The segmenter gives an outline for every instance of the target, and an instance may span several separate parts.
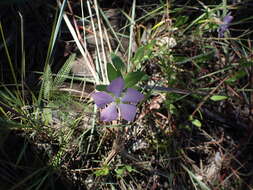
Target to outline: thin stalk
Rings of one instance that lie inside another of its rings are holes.
[[[4,45],[5,50],[9,65],[11,70],[12,76],[14,80],[16,87],[18,88],[17,80],[13,65],[8,49],[4,34],[1,21],[0,22],[0,31],[1,35]]]
[[[124,49],[124,48],[122,44],[120,39],[119,39],[118,35],[115,31],[110,23],[110,22],[107,17],[101,9],[99,9],[100,11],[100,13],[103,18],[105,22],[109,28],[113,36],[117,41],[119,45],[119,46],[123,51]]]
[[[26,74],[26,67],[25,56],[24,41],[24,26],[23,17],[21,13],[19,11],[18,13],[20,17],[20,20],[21,24],[20,22],[21,34],[21,55],[22,53],[21,57],[22,56],[21,60],[22,58],[21,63],[21,81],[22,95],[24,101],[24,95],[25,97],[24,93],[25,89],[24,91],[24,86]]]
[[[94,63],[92,58],[88,50],[85,35],[86,37],[86,29],[84,21],[85,21],[84,11],[82,10],[84,10],[83,1],[81,1],[81,11],[82,17],[81,21],[82,19],[83,34],[82,44],[84,48],[84,50],[86,54],[90,64],[94,66]]]
[[[103,81],[104,83],[108,83],[109,81],[108,79],[107,66],[106,67],[107,62],[105,50],[103,36],[104,38],[103,34],[103,30],[102,30],[100,18],[98,5],[97,2],[97,0],[94,0],[95,9],[97,18],[99,33],[100,39],[99,37],[100,41],[100,43],[102,50],[103,60],[104,61],[100,63],[101,65],[102,75],[104,72]]]
[[[134,22],[135,18],[135,14],[136,4],[136,0],[133,0],[133,3],[132,10],[130,24],[131,22],[130,29],[129,45],[128,53],[127,68],[128,73],[130,70],[130,62],[132,55],[132,48],[134,37],[134,32],[135,20]]]
[[[64,0],[62,4],[58,1],[58,3],[60,6],[60,10],[59,14],[55,27],[53,29],[52,35],[53,34],[51,37],[49,46],[46,59],[46,64],[49,64],[53,51],[53,49],[55,45],[56,39],[58,35],[59,31],[61,25],[64,12],[66,6],[67,0]]]
[[[72,35],[72,36],[74,39],[76,43],[79,50],[84,58],[84,60],[89,69],[92,74],[95,81],[95,83],[99,83],[99,79],[95,70],[91,65],[89,60],[87,56],[87,53],[85,53],[84,49],[81,44],[73,27],[67,15],[64,12],[63,17],[64,19],[66,24]]]
[[[104,70],[103,70],[101,58],[100,54],[100,50],[98,41],[97,34],[94,21],[91,9],[90,3],[91,2],[87,1],[87,5],[89,13],[91,19],[91,23],[94,36],[96,47],[97,52],[97,56],[99,67],[96,68],[100,68],[99,70],[101,74],[102,78],[102,81],[105,77]],[[102,38],[102,36],[99,37]]]
[[[98,106],[94,105],[93,114],[91,126],[91,134],[89,139],[87,148],[86,153],[87,155],[89,153],[91,144],[93,138],[95,126],[96,116],[97,111],[97,107]]]

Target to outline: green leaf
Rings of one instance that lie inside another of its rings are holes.
[[[56,88],[62,85],[69,73],[72,67],[73,63],[74,59],[75,61],[76,54],[72,54],[66,61],[65,63],[61,68],[57,74],[53,82],[53,87]]]
[[[53,80],[52,73],[51,69],[49,65],[47,65],[46,64],[45,69],[43,76],[43,82],[41,88],[41,89],[43,92],[43,97],[48,100],[51,98],[51,92],[53,85]]]
[[[99,176],[97,177],[101,176],[105,176],[109,174],[109,170],[108,166],[104,166],[104,167],[94,172],[96,176]]]
[[[144,61],[148,59],[150,59],[151,55],[152,57],[153,48],[155,44],[155,40],[153,40],[153,41],[146,45],[139,47],[136,52],[132,60],[134,64],[139,64]]]
[[[111,54],[111,59],[114,66],[116,70],[122,73],[126,72],[126,67],[124,63],[121,58],[114,53]]]
[[[169,110],[171,114],[176,114],[177,113],[177,109],[173,104],[169,104],[168,107]]]
[[[241,79],[246,76],[247,76],[247,73],[244,68],[248,68],[252,66],[253,62],[252,61],[244,60],[246,59],[243,59],[239,60],[239,62],[240,67],[239,71],[235,72],[235,74],[232,74],[234,75],[225,81],[227,83],[233,83]]]
[[[132,172],[134,169],[131,167],[133,166],[127,165],[125,167],[128,172]]]
[[[226,80],[227,83],[233,83],[242,78],[246,76],[247,75],[246,71],[242,70],[240,71],[239,71],[233,75],[233,76]]]
[[[174,59],[176,63],[175,62],[176,66],[178,64],[183,64],[188,63],[193,61],[198,63],[202,63],[210,60],[213,56],[215,52],[215,50],[213,49],[211,50],[210,50],[204,53],[191,57],[184,57],[178,56],[180,57],[174,57]]]
[[[251,67],[253,63],[253,61],[249,61],[242,59],[244,60],[239,60],[240,67],[241,66],[244,68]]]
[[[119,168],[115,169],[116,174],[120,176],[122,176],[124,173],[126,169],[123,167],[124,168]]]
[[[118,72],[113,66],[111,63],[108,63],[107,66],[108,78],[110,82],[118,77],[122,76],[119,70]]]
[[[227,96],[217,95],[212,95],[214,96],[210,97],[211,100],[216,101],[220,101],[224,100],[228,98]]]
[[[0,124],[1,126],[0,130],[9,129],[16,129],[20,128],[20,129],[24,128],[22,129],[28,128],[32,128],[32,126],[25,125],[18,122],[17,122],[7,119],[0,117]]]
[[[179,16],[176,20],[175,27],[178,27],[184,24],[188,21],[189,17],[187,16]]]
[[[129,165],[124,165],[126,166],[115,169],[115,171],[118,176],[122,176],[125,172],[132,172],[134,169]]]
[[[141,46],[143,47],[139,47],[136,52],[134,56],[133,61],[135,63],[141,62],[144,56],[145,50],[145,46]]]
[[[181,165],[187,172],[190,177],[196,182],[197,182],[198,186],[199,184],[200,190],[212,190],[204,183],[194,174],[184,165],[182,163]]]
[[[53,120],[52,114],[52,110],[49,108],[44,108],[43,111],[43,119],[45,123],[45,125],[51,124]]]
[[[202,126],[201,122],[197,119],[194,119],[190,121],[193,123],[191,124],[195,125],[195,126],[200,128]]]
[[[141,71],[137,71],[135,72],[131,72],[126,75],[125,80],[125,88],[129,88],[134,86],[135,85],[140,81],[142,80],[142,79],[145,75],[145,73]]]
[[[101,91],[106,91],[107,85],[97,85],[96,88],[96,90]]]

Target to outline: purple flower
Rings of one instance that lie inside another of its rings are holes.
[[[230,23],[232,22],[233,18],[233,16],[231,16],[231,13],[229,13],[223,18],[223,22],[218,29],[218,35],[220,38],[225,36],[224,35],[225,31],[227,31]]]
[[[138,91],[132,88],[124,89],[125,84],[124,83],[124,79],[123,81],[122,77],[119,77],[114,80],[108,85],[107,90],[110,94],[106,92],[96,92],[91,95],[94,100],[96,105],[100,108],[102,108],[101,114],[100,115],[100,119],[103,121],[108,121],[106,122],[112,121],[117,119],[119,115],[124,119],[128,121],[133,121],[135,117],[137,109],[136,104],[144,99],[144,95],[142,94]]]

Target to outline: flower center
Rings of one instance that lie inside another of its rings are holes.
[[[120,104],[121,102],[120,98],[115,98],[115,102],[116,104]]]

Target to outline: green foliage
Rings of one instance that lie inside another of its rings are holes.
[[[110,172],[109,167],[106,165],[94,172],[94,173],[97,177],[102,176],[107,176]]]
[[[133,166],[128,165],[124,165],[124,166],[116,168],[115,171],[117,175],[117,177],[123,177],[126,173],[130,173],[134,171],[135,170],[131,167]]]
[[[120,57],[113,53],[112,52],[111,57],[112,63],[108,63],[107,65],[107,69],[109,81],[111,81],[117,78],[118,77],[122,77],[125,73],[127,69],[124,63]]]
[[[231,77],[226,80],[226,83],[233,85],[234,84],[240,80],[241,79],[242,79],[247,76],[247,69],[248,69],[252,66],[253,62],[252,61],[248,61],[243,59],[239,61],[240,70],[235,72]]]
[[[26,124],[21,124],[21,123],[10,120],[8,120],[5,118],[0,117],[0,130],[11,129],[28,129],[32,127],[33,126],[24,125]]]
[[[135,72],[131,72],[126,75],[124,79],[125,81],[125,86],[126,88],[130,88],[132,87],[142,80],[142,79],[145,75],[145,73],[141,71],[137,71]]]
[[[176,107],[171,103],[169,104],[168,104],[167,108],[171,114],[175,114],[175,116],[178,112]]]
[[[197,183],[198,186],[200,190],[211,190],[208,186],[199,179],[198,178],[195,174],[190,171],[184,164],[181,164],[182,168],[187,172],[190,177],[192,181],[192,183]]]
[[[53,87],[53,79],[51,69],[49,65],[46,65],[45,70],[43,76],[43,82],[41,87],[43,94],[43,98],[46,98],[44,99],[49,100],[51,96],[51,94]]]
[[[0,87],[0,117],[1,133],[7,130],[23,131],[22,135],[27,137],[32,146],[37,147],[40,141],[56,147],[56,150],[44,150],[49,157],[46,164],[64,176],[62,170],[70,172],[82,169],[81,175],[86,176],[91,174],[85,171],[92,170],[95,176],[100,177],[98,183],[98,189],[107,189],[111,187],[126,189],[132,189],[135,184],[139,185],[140,180],[147,179],[147,174],[155,168],[157,176],[158,184],[163,177],[170,177],[168,188],[210,190],[206,184],[205,163],[209,158],[202,159],[201,155],[197,155],[203,165],[202,180],[196,173],[198,165],[191,167],[195,163],[199,163],[198,159],[188,155],[187,150],[194,150],[192,145],[199,147],[194,154],[202,151],[198,143],[202,143],[203,134],[198,132],[209,132],[216,137],[215,131],[211,131],[213,123],[202,119],[201,114],[207,114],[204,110],[211,109],[220,105],[218,101],[234,98],[225,94],[231,89],[246,102],[251,102],[251,94],[247,92],[252,90],[249,81],[252,70],[252,49],[249,40],[234,36],[227,38],[217,39],[216,32],[222,19],[221,11],[225,13],[230,6],[220,5],[205,5],[203,1],[192,2],[186,6],[179,3],[171,9],[171,5],[177,1],[171,1],[169,5],[161,1],[162,6],[155,2],[156,7],[153,11],[148,10],[144,16],[136,19],[134,9],[140,8],[146,11],[146,6],[139,5],[131,10],[132,18],[126,12],[130,25],[124,27],[127,32],[120,34],[116,33],[100,7],[99,9],[105,21],[110,28],[114,37],[122,47],[119,35],[133,40],[133,26],[143,26],[140,31],[138,47],[133,57],[127,57],[128,64],[125,64],[121,58],[115,54],[111,54],[111,61],[105,69],[104,60],[100,59],[96,69],[97,73],[93,74],[95,84],[99,84],[98,77],[101,73],[103,82],[107,81],[105,71],[110,82],[120,76],[124,79],[126,88],[135,88],[140,81],[142,85],[150,86],[155,85],[177,90],[159,91],[149,90],[150,95],[142,106],[141,113],[137,113],[137,117],[144,114],[134,125],[138,133],[127,130],[127,140],[136,138],[130,135],[138,135],[137,139],[150,145],[149,149],[143,148],[136,152],[128,151],[129,146],[124,146],[122,151],[127,151],[128,156],[127,163],[131,164],[131,155],[134,158],[132,162],[139,160],[141,171],[136,172],[131,165],[126,165],[122,153],[115,156],[111,166],[107,165],[97,169],[98,165],[93,162],[86,163],[89,159],[98,160],[108,153],[108,147],[112,142],[111,135],[104,131],[111,131],[116,127],[132,127],[131,124],[118,123],[111,125],[106,125],[97,120],[96,109],[90,106],[89,95],[84,101],[58,90],[66,78],[71,79],[69,73],[76,55],[72,54],[56,75],[52,72],[54,56],[54,48],[61,31],[62,19],[64,18],[68,27],[72,23],[64,15],[64,11],[67,1],[63,0],[61,6],[56,15],[48,50],[44,71],[41,77],[42,81],[40,94],[42,101],[21,88],[25,85],[19,83],[19,77],[10,57],[8,50],[8,45],[5,41],[2,28],[1,33],[3,44],[0,44],[7,55],[12,76],[16,83],[15,88]],[[46,168],[41,172],[33,171],[30,175],[14,185],[13,189],[17,188],[34,189],[46,189],[54,182],[48,183],[50,169]],[[176,46],[170,47],[166,43],[160,46],[156,43],[164,37],[175,38]],[[161,68],[157,73],[145,74],[146,67],[154,63]],[[14,159],[18,169],[22,161],[28,143],[23,148],[21,154]],[[190,113],[199,105],[200,117],[189,117]],[[22,2],[26,0],[2,0],[0,4]],[[212,189],[222,188],[223,184],[216,184],[208,181]],[[229,78],[225,81],[228,88],[224,89],[223,85],[216,88],[223,78]],[[205,99],[212,89],[216,89],[216,94],[209,98],[212,102]],[[97,85],[95,90],[104,91],[108,85]],[[233,175],[226,176],[226,170],[224,176],[230,186]],[[78,40],[75,28],[70,31],[76,42]],[[225,149],[222,141],[219,145],[224,152],[236,152]],[[82,55],[91,52],[85,52],[80,43],[78,47]],[[142,31],[151,32],[149,36],[142,38]],[[146,23],[154,25],[149,31]],[[186,150],[183,155],[178,155],[181,149]],[[152,156],[156,152],[158,160],[154,160]],[[27,188],[25,182],[34,183]],[[209,110],[215,115],[218,110]],[[79,21],[80,15],[73,15]],[[131,30],[130,38],[126,33]],[[129,47],[129,56],[133,53]],[[126,183],[131,179],[131,186]],[[232,5],[233,9],[237,9],[236,5]],[[92,116],[92,126],[89,120]],[[185,94],[178,91],[190,92]],[[91,9],[97,4],[93,3]],[[80,10],[86,10],[82,6]],[[195,168],[191,172],[189,168]],[[206,105],[210,103],[215,106]],[[194,161],[189,161],[188,157]],[[236,175],[236,179],[241,177]],[[251,18],[247,18],[249,22]],[[227,137],[224,141],[228,141]]]
[[[96,88],[96,90],[101,91],[106,91],[107,85],[97,85]]]
[[[200,128],[202,126],[201,122],[197,119],[194,119],[191,121],[193,125]]]
[[[118,56],[114,53],[112,53],[111,56],[112,63],[114,66],[116,70],[117,71],[118,71],[123,74],[125,73],[127,68],[126,67],[126,66],[120,57]]]
[[[216,101],[220,101],[224,100],[228,98],[227,96],[218,95],[214,95],[210,97],[211,100]]]
[[[53,54],[53,50],[55,46],[56,40],[59,33],[63,17],[64,10],[66,6],[67,2],[67,0],[63,0],[63,3],[61,5],[59,15],[56,15],[54,22],[53,27],[50,38],[48,50],[46,59],[45,64],[46,65],[50,65],[53,58],[52,56]]]
[[[194,119],[191,115],[189,119],[193,125],[199,128],[202,126],[201,120],[200,122],[198,119]]]
[[[51,108],[43,108],[42,111],[43,111],[42,115],[42,119],[47,127],[49,125],[52,123],[53,123],[52,110]],[[46,105],[49,106],[50,106],[50,104]]]
[[[146,76],[144,72],[140,71],[125,73],[126,71],[126,67],[124,63],[121,59],[121,58],[116,55],[117,54],[113,54],[111,55],[112,63],[108,63],[107,66],[108,77],[110,82],[115,79],[119,77],[123,77],[125,82],[125,88],[129,88],[134,86],[139,82],[144,79],[145,75]],[[98,85],[97,84],[96,89],[100,91],[105,91],[107,86],[108,85]]]
[[[65,63],[58,72],[55,78],[54,79],[53,83],[53,87],[58,87],[62,85],[66,78],[66,77],[70,72],[74,61],[76,57],[76,54],[71,54],[69,58],[67,59]]]
[[[236,72],[233,76],[226,80],[226,83],[232,84],[245,77],[246,75],[247,77],[247,72],[243,70],[239,70],[241,71]]]
[[[140,64],[149,59],[150,59],[153,53],[153,49],[155,45],[155,40],[154,40],[149,43],[138,48],[133,58],[132,59],[133,64],[138,68],[142,67],[141,66]]]
[[[183,64],[188,63],[193,61],[197,63],[203,63],[209,61],[213,58],[214,55],[216,50],[213,47],[213,49],[206,51],[198,55],[191,57],[175,56],[173,58],[177,65],[178,64]]]
[[[107,69],[108,77],[109,81],[111,81],[117,78],[118,77],[122,76],[121,73],[121,71],[120,71],[115,68],[114,67],[111,63],[107,63]]]
[[[56,76],[54,79],[52,74],[51,67],[48,65],[46,65],[45,70],[42,77],[43,79],[42,86],[41,84],[41,89],[43,96],[46,100],[50,100],[52,96],[53,91],[57,89],[57,88],[61,86],[68,76],[69,73],[72,67],[73,62],[76,56],[75,54],[72,54],[67,60],[65,63],[56,75]]]
[[[5,51],[8,61],[9,66],[11,70],[11,72],[14,82],[16,86],[18,85],[17,82],[17,78],[16,74],[14,70],[14,66],[12,61],[11,58],[7,45],[6,39],[5,38],[3,29],[2,24],[0,21],[0,31],[1,37],[3,41]]]
[[[185,24],[186,24],[189,19],[189,17],[187,16],[180,15],[179,18],[178,16],[174,25],[174,27],[180,27]]]

